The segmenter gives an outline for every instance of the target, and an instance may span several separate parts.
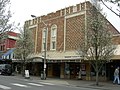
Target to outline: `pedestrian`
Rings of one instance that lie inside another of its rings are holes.
[[[116,79],[118,83],[116,84],[120,84],[119,75],[119,67],[117,67],[114,72],[114,79],[113,84],[117,83],[116,82]]]

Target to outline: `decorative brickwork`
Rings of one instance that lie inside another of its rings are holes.
[[[67,19],[67,23],[66,21],[67,25],[66,30],[66,50],[76,50],[78,45],[77,46],[78,42],[80,42],[81,41],[82,31],[84,25],[83,20],[84,22],[84,15],[80,15],[82,16],[78,16],[71,18]]]
[[[82,30],[84,30],[85,22],[85,13],[87,17],[90,15],[90,9],[92,8],[92,4],[89,2],[77,4],[76,6],[72,6],[68,7],[65,8],[49,14],[34,18],[33,20],[29,20],[25,22],[25,26],[27,24],[30,26],[28,27],[34,28],[33,31],[34,38],[33,38],[35,42],[35,53],[41,53],[42,51],[42,31],[46,26],[45,27],[44,23],[46,24],[48,29],[47,34],[47,51],[50,51],[50,47],[51,39],[50,41],[51,33],[51,26],[55,24],[56,26],[57,24],[57,30],[56,51],[58,52],[65,51],[76,50],[78,45],[78,42],[81,42],[82,34]],[[113,34],[117,34],[119,33],[110,22],[106,20],[108,23],[109,30],[112,31]],[[86,13],[85,11],[86,8]]]

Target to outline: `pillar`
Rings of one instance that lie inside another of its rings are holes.
[[[65,78],[65,73],[64,75],[65,68],[65,64],[63,63],[61,63],[60,72],[60,78]]]
[[[52,77],[53,75],[53,68],[52,64],[48,64],[47,77]]]
[[[91,74],[90,76],[91,71],[90,67],[91,69],[91,65],[88,63],[86,63],[86,80],[91,80]]]

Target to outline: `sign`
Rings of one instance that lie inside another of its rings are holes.
[[[25,70],[25,78],[30,78],[29,75],[29,70]]]

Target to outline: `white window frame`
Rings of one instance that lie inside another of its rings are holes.
[[[42,51],[45,51],[45,45],[44,47],[45,42],[45,38],[46,38],[46,49],[47,51],[47,35],[48,37],[47,33],[48,31],[46,27],[44,27],[42,31],[42,46],[41,44],[42,48]],[[45,32],[46,32],[46,37],[45,36]],[[45,30],[46,30],[46,31],[45,31]]]
[[[55,24],[51,26],[51,39],[50,38],[51,42],[50,42],[50,50],[56,50],[56,43],[57,43],[57,25],[56,25]],[[53,42],[55,42],[54,46],[53,46]],[[54,48],[53,48],[54,47]]]

